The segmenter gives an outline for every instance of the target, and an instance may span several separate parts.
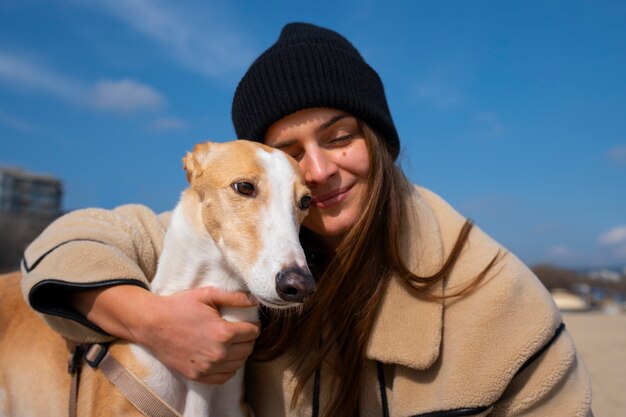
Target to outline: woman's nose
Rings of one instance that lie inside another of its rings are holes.
[[[323,149],[318,149],[306,154],[305,157],[301,163],[305,179],[308,184],[323,183],[331,177],[337,172],[337,166],[325,153]]]

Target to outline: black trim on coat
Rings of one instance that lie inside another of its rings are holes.
[[[48,279],[40,281],[32,287],[28,295],[28,300],[31,307],[39,313],[46,314],[72,320],[105,335],[110,335],[98,326],[88,320],[81,314],[67,305],[66,300],[66,294],[117,285],[134,285],[149,290],[144,282],[134,279],[124,279],[120,278],[90,283],[74,283],[57,279]]]
[[[459,417],[476,415],[486,411],[494,405],[492,405],[470,408],[462,408],[447,410],[435,411],[414,415],[410,417]],[[515,374],[513,378],[514,378],[521,373],[551,347],[561,334],[565,328],[565,324],[561,323],[556,329],[554,334],[549,341],[527,360],[522,365]],[[386,395],[383,363],[377,362],[378,375],[381,392],[381,400],[383,403],[383,416],[388,416],[389,414]]]
[[[410,417],[459,417],[476,415],[486,411],[492,406],[489,406],[478,407],[472,408],[463,408],[448,410],[438,411],[419,414]]]
[[[514,376],[514,378],[521,373],[536,360],[556,341],[562,332],[565,328],[565,324],[561,323],[555,331],[554,335],[551,338],[543,347],[529,358],[518,370]]]
[[[85,241],[99,243],[106,245],[106,243],[98,240],[90,239],[73,239],[71,240],[65,241],[58,244],[52,248],[47,251],[42,255],[29,267],[26,261],[25,255],[22,259],[22,264],[26,272],[30,272],[36,268],[42,260],[55,250],[64,245],[70,243],[80,241]]]

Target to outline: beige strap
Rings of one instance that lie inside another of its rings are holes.
[[[70,390],[69,407],[69,417],[77,417],[77,396],[78,380],[79,376],[78,371],[72,375]]]
[[[163,400],[153,391],[147,386],[135,375],[122,366],[109,352],[105,345],[97,344],[93,344],[89,349],[85,355],[85,359],[88,364],[94,368],[99,368],[105,375],[128,400],[141,412],[148,417],[182,417],[179,413]]]

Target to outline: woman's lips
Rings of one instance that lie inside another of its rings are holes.
[[[322,209],[331,207],[336,205],[344,201],[349,195],[349,191],[351,190],[352,186],[343,187],[321,195],[313,198],[312,202],[317,208]]]

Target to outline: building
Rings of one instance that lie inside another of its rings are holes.
[[[61,213],[62,183],[59,179],[48,175],[43,175],[30,172],[17,168],[0,167],[0,212],[22,215],[34,215],[55,218]]]
[[[565,289],[559,288],[555,288],[551,290],[551,294],[557,306],[561,311],[574,312],[586,311],[590,309],[590,306],[585,299],[580,296]]]

